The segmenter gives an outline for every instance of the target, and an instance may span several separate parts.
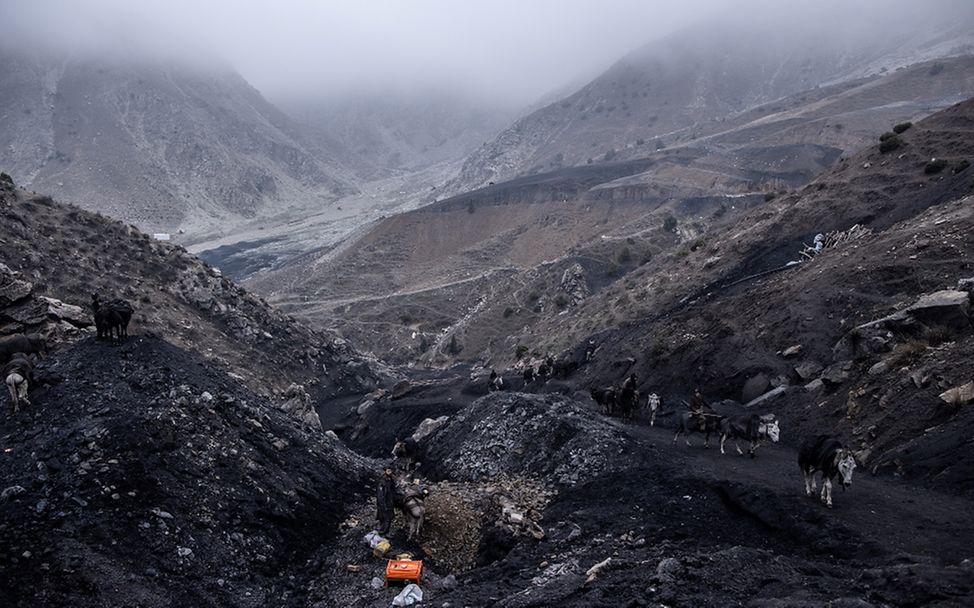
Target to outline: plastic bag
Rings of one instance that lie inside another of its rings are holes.
[[[393,599],[392,606],[395,607],[410,606],[423,601],[423,593],[420,587],[415,584],[409,584]]]

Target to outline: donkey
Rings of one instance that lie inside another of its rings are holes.
[[[419,479],[410,484],[407,477],[403,476],[397,480],[397,492],[399,496],[398,504],[400,511],[408,523],[407,540],[414,540],[418,539],[425,517],[425,499],[429,492],[419,484]]]
[[[710,435],[718,433],[721,423],[724,417],[714,413],[706,413],[684,412],[681,417],[679,425],[673,439],[674,444],[682,433],[685,437],[686,446],[691,446],[688,435],[692,432],[699,432],[705,434],[705,442],[704,447],[709,449]]]
[[[780,432],[779,422],[773,414],[758,415],[754,414],[743,414],[722,419],[720,426],[720,448],[721,454],[725,454],[725,443],[728,438],[734,438],[735,447],[739,455],[744,455],[738,443],[738,439],[746,439],[749,443],[748,455],[754,459],[756,449],[762,440],[769,440],[773,443],[778,443]]]

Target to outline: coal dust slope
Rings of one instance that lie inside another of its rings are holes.
[[[43,361],[36,372],[41,385],[32,392],[32,405],[15,417],[0,420],[0,475],[4,498],[0,503],[0,594],[4,606],[148,606],[302,606],[300,590],[291,575],[314,549],[333,536],[347,500],[363,489],[370,474],[365,461],[316,430],[305,427],[192,353],[155,338],[138,337],[117,348],[86,339]]]
[[[526,607],[731,606],[766,607],[843,606],[865,608],[892,606],[965,606],[974,598],[967,500],[868,475],[859,476],[847,493],[836,489],[834,510],[804,496],[794,450],[779,446],[763,447],[754,460],[700,448],[671,444],[671,431],[603,417],[588,403],[561,396],[501,392],[485,396],[453,414],[447,424],[425,440],[422,469],[432,480],[425,525],[417,546],[426,553],[428,570],[423,587],[429,605]],[[369,557],[360,540],[369,526],[360,524],[313,557],[322,563],[309,598],[315,606],[339,605],[374,608],[388,606],[394,591],[369,586],[371,576],[381,576],[382,562]],[[520,516],[538,521],[543,537],[522,532]],[[532,509],[520,506],[529,492],[545,496]],[[358,563],[363,569],[350,574],[344,566]],[[495,498],[494,502],[475,502],[483,493]],[[455,559],[472,551],[476,554],[461,564]],[[516,514],[505,516],[502,505],[508,505]]]

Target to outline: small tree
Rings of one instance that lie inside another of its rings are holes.
[[[448,348],[449,353],[455,355],[459,353],[463,349],[457,342],[455,334],[452,334],[450,342]]]
[[[892,130],[896,134],[900,134],[912,127],[912,122],[904,122],[895,125]]]

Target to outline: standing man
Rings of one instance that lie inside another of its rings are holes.
[[[378,532],[383,535],[388,535],[395,513],[395,495],[396,489],[393,477],[393,471],[391,467],[386,467],[377,487],[376,494],[376,501],[378,528]]]

